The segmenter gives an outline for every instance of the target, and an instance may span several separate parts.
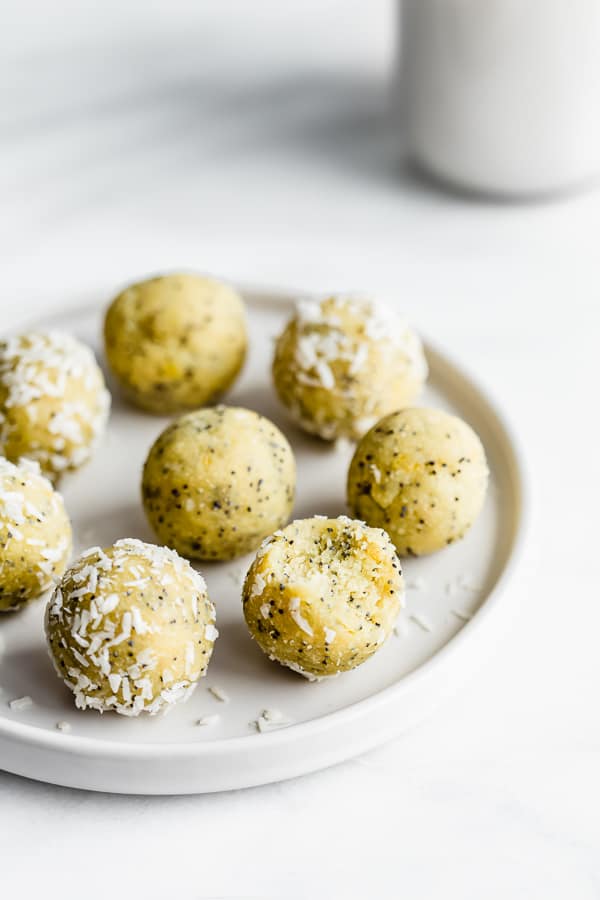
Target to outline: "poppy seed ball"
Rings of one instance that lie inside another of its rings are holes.
[[[474,430],[458,417],[437,409],[413,408],[399,411],[385,417],[365,435],[358,445],[350,465],[347,482],[348,505],[351,511],[372,526],[384,528],[389,534],[401,556],[419,556],[433,552],[462,538],[478,516],[484,504],[488,481],[488,468],[484,448]]]
[[[265,540],[248,572],[243,589],[243,611],[250,634],[269,657],[311,679],[338,674],[362,664],[382,646],[392,630],[403,603],[404,588],[400,562],[388,535],[383,531],[347,517],[330,518],[317,516],[294,521]]]
[[[293,453],[287,439],[272,422],[254,411],[241,408],[219,406],[196,411],[182,417],[168,427],[154,443],[145,462],[142,479],[142,498],[148,520],[161,541],[187,557],[210,560],[227,560],[256,549],[263,538],[288,520],[295,497],[296,467]]]
[[[131,285],[115,297],[106,314],[104,329],[105,349],[110,368],[127,398],[141,408],[154,413],[167,414],[195,408],[211,402],[233,384],[244,362],[247,346],[246,318],[244,304],[239,294],[228,285],[211,278],[190,274],[171,274],[157,277]]]

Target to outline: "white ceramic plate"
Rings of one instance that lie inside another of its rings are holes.
[[[5,770],[52,783],[103,791],[153,794],[210,792],[276,781],[322,768],[364,751],[414,725],[476,669],[498,634],[499,612],[507,606],[506,583],[514,562],[523,522],[523,480],[514,445],[505,424],[482,391],[440,352],[426,347],[432,375],[421,403],[453,410],[472,424],[484,441],[491,468],[491,487],[484,511],[466,539],[429,558],[407,560],[403,566],[409,585],[407,607],[397,631],[371,661],[349,674],[314,684],[269,661],[247,634],[241,611],[240,584],[251,558],[201,566],[217,611],[220,634],[207,675],[187,704],[174,707],[166,717],[132,719],[75,710],[70,693],[55,676],[48,659],[42,629],[43,601],[15,615],[0,617],[0,639],[5,645],[0,661],[0,764]],[[139,498],[140,470],[148,448],[166,422],[124,405],[115,390],[109,431],[91,463],[61,485],[75,532],[75,551],[130,535],[152,541]],[[271,341],[290,311],[290,297],[247,291],[252,348],[243,376],[226,401],[258,410],[276,422],[290,439],[298,460],[298,487],[294,517],[345,513],[345,477],[351,452],[309,438],[289,423],[270,386]],[[45,318],[35,326],[67,329],[99,349],[102,302],[86,309]],[[265,708],[280,710],[293,724],[260,734],[253,723]],[[27,710],[11,710],[9,701],[27,695],[34,701]],[[230,702],[220,702],[207,689],[214,684],[226,692]],[[219,714],[218,723],[203,727],[195,724],[201,716]],[[466,623],[455,612],[474,614]],[[57,722],[69,723],[66,731],[57,730]],[[411,615],[430,627],[427,631]]]

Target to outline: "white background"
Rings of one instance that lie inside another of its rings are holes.
[[[541,205],[514,206],[473,201],[440,192],[401,167],[399,140],[391,125],[389,87],[395,33],[390,2],[168,2],[3,0],[0,34],[0,309],[3,326],[22,313],[76,304],[92,291],[113,292],[122,282],[157,270],[190,267],[246,281],[308,289],[371,289],[391,293],[415,324],[481,376],[519,430],[529,461],[535,507],[526,560],[513,587],[520,609],[513,628],[476,679],[416,732],[351,763],[280,785],[208,797],[146,798],[103,796],[45,786],[0,773],[0,891],[6,897],[290,897],[525,898],[585,900],[600,897],[600,765],[599,678],[600,607],[595,561],[598,532],[598,383],[600,194],[596,192]]]

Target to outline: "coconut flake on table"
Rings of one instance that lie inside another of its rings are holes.
[[[445,592],[447,596],[451,597],[459,592],[459,586],[456,579],[448,581],[445,585]]]
[[[454,608],[449,611],[454,615],[454,616],[465,622],[469,621],[473,617],[473,613],[463,610]]]
[[[207,690],[219,701],[224,703],[228,703],[230,699],[229,695],[226,692],[221,686],[217,685],[210,685]]]
[[[481,585],[472,575],[468,574],[464,574],[459,576],[458,580],[461,587],[467,591],[476,592],[481,590]]]
[[[72,730],[72,726],[67,722],[61,720],[56,723],[56,729],[64,733],[68,733]]]
[[[430,622],[426,618],[420,614],[413,613],[409,618],[423,630],[428,632],[432,632],[432,627]]]
[[[8,705],[12,711],[23,711],[28,709],[32,707],[33,701],[31,697],[27,695],[9,701]]]
[[[453,596],[462,592],[474,593],[481,590],[481,585],[474,579],[472,575],[466,574],[460,574],[447,582],[445,586],[445,589],[448,596]]]
[[[416,576],[418,577],[412,579],[407,582],[406,586],[408,590],[420,591],[424,591],[427,586],[425,579],[421,576]]]
[[[408,624],[404,618],[399,618],[396,622],[393,628],[393,632],[396,637],[405,637],[409,631]]]
[[[211,714],[203,716],[194,723],[198,726],[211,726],[217,724],[220,720],[220,716],[217,714]]]
[[[261,733],[283,727],[293,724],[293,720],[284,715],[280,710],[267,708],[263,710],[257,719],[250,723]]]

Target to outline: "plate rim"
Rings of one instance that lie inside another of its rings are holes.
[[[443,668],[459,653],[464,653],[465,644],[471,645],[496,611],[500,602],[522,559],[531,517],[530,480],[524,447],[493,391],[450,353],[441,348],[418,328],[427,358],[452,370],[462,384],[474,393],[492,417],[510,453],[508,464],[514,484],[516,514],[511,542],[505,562],[497,579],[474,616],[450,640],[423,663],[396,682],[370,695],[341,708],[289,726],[261,734],[260,743],[266,750],[307,738],[316,733],[348,723],[377,706],[390,706],[402,696]],[[119,741],[70,733],[66,736],[58,731],[0,716],[0,740],[23,744],[36,750],[58,750],[66,756],[114,758],[118,759],[163,760],[167,757],[198,760],[218,754],[222,758],[250,747],[256,748],[256,734],[200,741],[162,741],[144,743],[128,740]],[[260,303],[279,308],[290,307],[298,296],[323,296],[314,293],[244,283],[235,285],[249,305]],[[86,310],[99,312],[96,301],[84,301],[59,309],[50,309],[16,318],[9,330],[35,324],[36,320],[67,314],[85,314]],[[354,753],[339,753],[339,761]]]

